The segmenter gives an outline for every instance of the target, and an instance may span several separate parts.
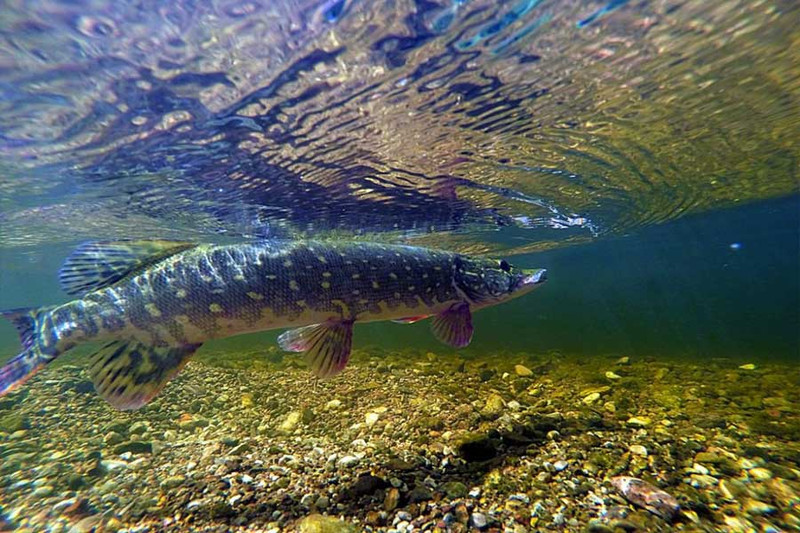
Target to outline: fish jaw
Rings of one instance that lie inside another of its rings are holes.
[[[547,280],[547,270],[542,268],[538,269],[526,269],[522,270],[522,274],[511,288],[509,299],[513,299],[528,293],[535,289],[542,286]]]
[[[520,289],[528,287],[534,288],[537,285],[543,284],[547,279],[547,270],[542,268],[543,269],[537,269],[523,270],[524,276],[518,281],[517,288]]]

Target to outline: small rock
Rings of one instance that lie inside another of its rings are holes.
[[[586,533],[614,533],[614,530],[597,519],[591,519],[587,525],[586,529]]]
[[[690,477],[690,483],[692,487],[699,488],[703,489],[712,487],[716,485],[718,480],[714,477],[709,475],[699,474],[692,474]]]
[[[253,394],[249,393],[244,393],[241,398],[241,404],[242,408],[246,409],[254,407],[255,404]]]
[[[0,418],[0,431],[12,433],[22,430],[30,429],[30,423],[27,417],[16,413],[10,413]]]
[[[680,506],[677,500],[671,495],[640,479],[626,476],[619,476],[611,479],[612,486],[627,500],[667,520],[672,520],[680,510]]]
[[[398,489],[392,486],[386,493],[384,500],[384,509],[387,511],[392,511],[397,508],[399,501],[400,497],[400,493]]]
[[[238,445],[237,445],[230,450],[229,454],[232,455],[239,455],[245,453],[250,450],[250,445],[248,442],[244,442]]]
[[[430,489],[423,485],[418,485],[413,488],[409,493],[408,498],[411,503],[417,503],[430,500],[434,497]]]
[[[515,365],[514,369],[517,376],[524,377],[530,377],[534,374],[532,370],[522,365],[517,364],[519,365]]]
[[[153,445],[151,442],[139,441],[131,441],[119,445],[114,448],[114,454],[120,455],[128,453],[136,454],[153,453]]]
[[[337,465],[343,467],[350,467],[354,466],[360,462],[360,460],[358,457],[350,455],[341,457],[337,462]]]
[[[355,533],[356,530],[354,526],[336,518],[317,514],[311,514],[297,523],[297,531],[300,533]]]
[[[607,379],[612,380],[617,380],[621,379],[621,376],[617,374],[612,371],[606,371],[604,375]]]
[[[584,404],[589,405],[600,399],[601,394],[597,392],[593,392],[583,398],[582,401]]]
[[[175,476],[171,476],[166,478],[160,483],[160,487],[164,489],[172,489],[176,488],[180,486],[186,482],[186,478],[180,474]]]
[[[54,490],[53,486],[47,485],[41,485],[31,492],[31,496],[38,498],[44,498],[49,496],[53,494]]]
[[[764,502],[756,500],[748,500],[744,505],[744,510],[746,514],[757,516],[765,516],[775,514],[779,511],[777,508]]]
[[[299,411],[291,411],[284,420],[279,427],[280,431],[285,433],[289,433],[294,431],[298,426],[302,418],[302,413]]]
[[[133,435],[138,435],[143,433],[149,430],[149,424],[144,421],[138,421],[134,423],[130,426],[129,434]]]
[[[642,445],[630,445],[629,450],[632,454],[644,457],[648,457],[648,451],[646,447]]]
[[[470,519],[472,526],[480,530],[486,528],[488,524],[486,516],[482,513],[475,512],[471,514]]]
[[[761,467],[756,467],[758,468],[753,468],[748,471],[749,476],[758,481],[766,481],[772,478],[773,476],[771,471],[765,468]]]
[[[568,467],[569,463],[567,461],[563,460],[557,460],[554,464],[553,462],[553,467],[557,473],[564,470]]]
[[[630,357],[626,356],[619,358],[616,362],[617,365],[628,365],[630,362]]]
[[[630,427],[648,427],[651,423],[651,419],[648,417],[632,417],[627,420],[626,424]]]
[[[340,408],[342,405],[342,401],[338,399],[334,399],[327,402],[325,408],[329,410],[334,410]]]
[[[756,365],[751,363],[747,363],[749,364],[744,364],[739,366],[740,369],[744,370],[748,370],[748,371],[757,369],[756,368]]]
[[[104,443],[109,446],[113,446],[122,442],[125,440],[123,436],[116,432],[111,431],[106,434],[103,439]]]
[[[328,497],[323,495],[318,498],[315,504],[316,508],[317,508],[321,510],[326,510],[330,505],[330,501]]]
[[[450,481],[442,485],[442,488],[447,496],[452,499],[462,498],[467,495],[467,489],[466,485],[458,481]]]
[[[380,417],[379,413],[371,412],[365,415],[365,422],[368,427],[372,427],[377,422]]]
[[[489,418],[495,418],[501,414],[502,414],[504,407],[504,402],[501,396],[495,393],[489,395],[483,408],[480,413]]]

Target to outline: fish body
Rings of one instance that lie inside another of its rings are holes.
[[[522,295],[545,281],[545,270],[522,271],[500,261],[417,247],[362,243],[302,241],[266,241],[250,244],[210,245],[162,241],[93,242],[79,247],[66,261],[60,275],[64,291],[81,297],[54,308],[16,310],[3,313],[19,329],[24,351],[0,369],[0,395],[16,387],[45,364],[80,343],[101,341],[108,343],[90,358],[90,373],[101,396],[120,409],[139,408],[159,392],[203,342],[236,334],[282,328],[295,328],[278,337],[285,350],[304,352],[314,372],[324,378],[335,374],[345,367],[350,353],[353,323],[383,320],[411,322],[432,316],[434,334],[442,341],[458,347],[468,345],[472,335],[471,312]]]

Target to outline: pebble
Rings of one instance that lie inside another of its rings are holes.
[[[471,514],[470,519],[472,526],[480,530],[486,528],[488,524],[486,516],[483,513],[475,512]]]
[[[629,450],[632,454],[644,457],[648,457],[648,451],[646,447],[642,445],[630,445]]]
[[[254,407],[255,404],[253,395],[250,393],[246,393],[242,395],[241,400],[241,404],[242,408],[247,409]]]
[[[756,467],[758,468],[753,468],[748,471],[748,475],[754,479],[758,481],[766,481],[772,478],[773,476],[772,472],[766,468],[760,467]]]
[[[128,462],[119,460],[102,460],[100,463],[103,468],[111,472],[112,471],[120,469],[125,469],[129,468]]]
[[[747,363],[749,364],[744,364],[739,366],[740,369],[744,370],[748,370],[748,371],[757,369],[756,368],[756,365],[751,363]]]
[[[137,434],[141,434],[149,430],[149,424],[145,421],[137,421],[132,424],[128,432],[132,435]]]
[[[631,427],[648,427],[651,423],[651,419],[647,417],[632,417],[627,420],[626,424]]]
[[[764,502],[756,500],[747,500],[744,505],[744,510],[747,514],[752,515],[759,516],[763,516],[775,514],[779,511],[777,508]]]
[[[116,432],[111,431],[107,433],[103,438],[103,440],[106,445],[113,446],[122,442],[125,440],[123,436]]]
[[[379,420],[380,416],[380,414],[374,412],[370,412],[365,415],[365,422],[368,427],[372,427]]]
[[[330,505],[330,501],[328,497],[323,495],[318,498],[315,504],[315,505],[318,509],[323,510],[327,509]]]
[[[351,467],[356,465],[361,461],[357,456],[347,455],[342,457],[337,461],[337,465],[343,467]]]
[[[337,518],[316,514],[311,514],[298,522],[296,528],[299,533],[349,533],[357,531],[352,524],[349,524]]]
[[[31,496],[39,498],[44,498],[49,496],[53,494],[54,490],[53,486],[49,485],[41,485],[31,492]]]
[[[524,377],[529,377],[533,376],[533,371],[530,369],[522,365],[515,365],[514,369],[517,376]]]
[[[186,478],[181,475],[175,475],[177,476],[172,476],[165,479],[160,483],[160,487],[166,489],[172,489],[176,488],[180,486],[186,482]]]
[[[628,365],[630,362],[630,357],[626,356],[623,356],[617,360],[616,364],[621,365]]]
[[[481,412],[485,416],[492,417],[501,414],[504,408],[504,402],[502,398],[499,394],[493,393],[488,397],[484,406]]]
[[[557,460],[554,464],[553,462],[553,467],[556,472],[560,472],[566,469],[569,465],[568,461],[564,460]]]
[[[387,511],[392,511],[397,508],[399,501],[400,497],[400,493],[398,489],[392,486],[386,493],[384,500],[384,509]]]
[[[288,433],[294,431],[298,426],[302,418],[302,413],[299,411],[291,411],[287,416],[281,424],[279,428],[282,432]]]
[[[690,477],[690,483],[693,487],[698,488],[707,488],[712,487],[716,485],[718,481],[715,477],[709,475],[699,474],[692,474]]]
[[[604,375],[607,379],[612,380],[617,380],[621,379],[621,376],[617,374],[612,371],[606,371]]]
[[[589,394],[582,399],[582,402],[587,405],[589,405],[600,399],[601,395],[597,392],[594,392]]]

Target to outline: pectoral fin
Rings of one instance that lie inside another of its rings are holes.
[[[147,346],[134,341],[116,341],[106,345],[90,357],[90,375],[98,393],[113,406],[121,410],[131,410],[140,408],[154,398],[172,378],[176,376],[194,352],[199,348],[200,344],[193,344],[174,347],[159,347]]]
[[[469,345],[473,334],[473,329],[469,305],[465,302],[460,302],[454,304],[449,308],[434,317],[432,321],[432,332],[437,339],[446,344],[459,348]]]
[[[284,350],[296,352],[305,352],[306,361],[314,374],[321,378],[326,378],[336,375],[344,369],[349,359],[352,343],[353,320],[330,320],[323,323],[286,331],[278,337],[278,343]]]

